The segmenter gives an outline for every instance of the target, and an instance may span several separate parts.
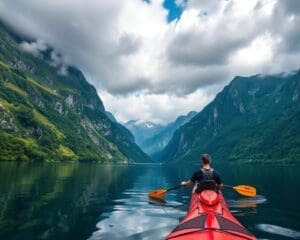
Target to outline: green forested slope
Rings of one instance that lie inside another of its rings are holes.
[[[217,161],[248,162],[300,162],[300,72],[296,71],[289,74],[282,74],[271,76],[266,76],[258,75],[250,77],[237,77],[217,95],[215,99],[187,124],[180,128],[176,133],[168,145],[160,154],[160,161],[197,161],[201,153],[206,152],[211,153]]]
[[[0,160],[93,160],[109,162],[130,162],[149,161],[148,157],[134,144],[133,137],[123,133],[118,123],[112,121],[106,116],[104,107],[94,87],[89,84],[79,70],[69,67],[66,74],[60,74],[58,68],[50,66],[43,56],[35,57],[21,50],[15,36],[9,32],[5,26],[0,23]]]

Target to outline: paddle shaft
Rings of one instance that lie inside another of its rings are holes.
[[[173,187],[166,190],[167,192],[173,190],[177,189],[181,187],[182,187],[182,185],[178,185],[178,186]]]
[[[149,193],[148,192],[148,197],[157,198],[162,198],[166,192],[168,192],[172,190],[178,189],[179,188],[183,186],[181,185],[180,185],[167,189],[158,189]]]

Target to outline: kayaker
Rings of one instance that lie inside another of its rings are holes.
[[[216,171],[212,168],[211,167],[211,158],[209,154],[204,154],[201,156],[201,160],[202,168],[194,173],[190,180],[181,182],[182,187],[183,186],[188,186],[194,184],[193,190],[193,194],[195,192],[201,192],[202,190],[209,189],[218,192],[223,186],[221,179],[217,171]]]

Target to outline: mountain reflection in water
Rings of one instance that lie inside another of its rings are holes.
[[[183,216],[184,217],[188,208],[191,194],[191,188],[182,188],[168,192],[165,196],[165,201],[153,202],[147,198],[147,193],[159,188],[167,189],[190,177],[199,166],[194,165],[184,166],[172,165],[168,166],[154,165],[130,165],[126,166],[114,165],[104,165],[92,163],[24,163],[6,162],[0,164],[0,239],[12,240],[27,239],[33,240],[38,239],[72,240],[121,239],[129,240],[148,239],[164,239],[169,232],[173,230]],[[220,174],[224,183],[231,185],[246,184],[255,186],[259,195],[255,198],[246,198],[229,189],[224,189],[223,193],[232,212],[243,225],[259,239],[286,240],[291,239],[299,239],[299,233],[300,209],[297,207],[300,201],[300,166],[228,165],[224,166],[214,166]]]

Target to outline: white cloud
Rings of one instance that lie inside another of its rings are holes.
[[[187,113],[187,106],[189,106],[188,111],[198,111],[202,109],[208,102],[212,100],[213,96],[210,92],[206,92],[203,90],[198,90],[188,95],[181,96],[162,94],[146,94],[148,93],[135,94],[119,97],[114,96],[105,91],[99,92],[99,96],[100,95],[104,101],[104,105],[113,112],[116,113],[115,116],[119,121],[124,122],[128,121],[130,119],[150,119],[156,123],[165,123],[173,121],[179,115],[183,115]]]
[[[268,35],[262,36],[255,39],[247,46],[238,50],[235,54],[231,56],[230,61],[233,70],[232,74],[241,75],[247,75],[252,74],[255,72],[259,73],[264,72],[264,73],[269,72],[270,67],[269,63],[274,58],[273,53],[273,48],[276,42]],[[235,70],[235,66],[239,68]]]
[[[33,55],[37,57],[41,57],[41,52],[46,51],[48,47],[46,43],[45,42],[41,40],[38,40],[33,42],[29,42],[23,41],[20,45],[21,49],[22,49],[27,52],[32,54]]]
[[[87,78],[97,89],[107,109],[115,114],[122,121],[139,118],[161,122],[173,120],[177,115],[186,113],[192,110],[199,110],[227,83],[236,75],[264,74],[291,70],[299,67],[298,61],[300,53],[300,32],[298,28],[300,21],[300,5],[298,0],[246,0],[213,0],[207,1],[193,0],[187,1],[177,0],[175,4],[184,6],[183,14],[179,20],[167,23],[168,11],[162,7],[163,0],[153,0],[149,2],[138,0],[112,0],[108,1],[88,0],[54,0],[50,1],[28,0],[0,0],[0,18],[30,38],[38,39],[33,43],[23,43],[22,47],[36,56],[45,44],[55,49],[52,58],[52,64],[63,62],[62,68],[71,63],[81,69]]]

